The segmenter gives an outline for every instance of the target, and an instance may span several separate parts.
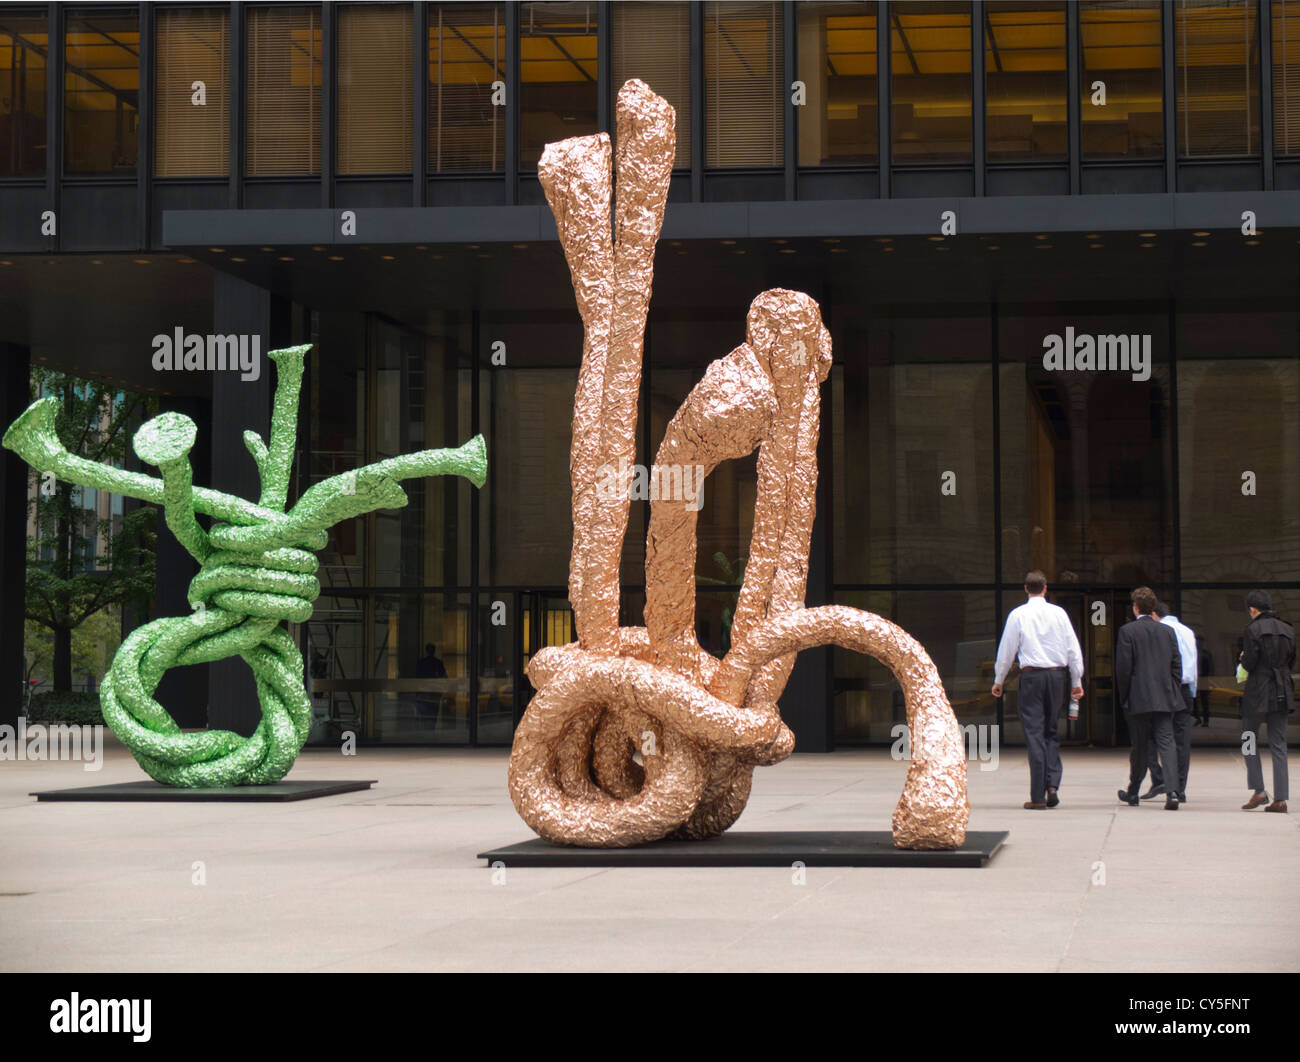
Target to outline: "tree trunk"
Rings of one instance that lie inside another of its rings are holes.
[[[58,627],[53,630],[53,688],[57,691],[70,691],[72,687],[72,629],[68,627]]]

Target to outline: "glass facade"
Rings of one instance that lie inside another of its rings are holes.
[[[864,2],[814,2],[797,4],[798,77],[804,84],[808,96],[799,116],[799,166],[811,166],[874,163],[878,160],[878,112],[876,4]]]
[[[46,104],[46,78],[48,35],[45,17],[4,12],[0,16],[0,176],[15,177],[43,176],[45,168]]]
[[[504,169],[505,110],[493,104],[493,83],[505,83],[505,4],[491,4],[439,4],[429,9],[428,107],[429,111],[428,169],[433,173],[493,173]]]
[[[520,147],[522,168],[535,169],[546,143],[596,132],[599,94],[597,76],[597,3],[576,2],[529,2],[520,4]]]
[[[229,79],[230,67],[229,12],[216,9],[160,10],[156,24],[154,175],[161,177],[227,176],[229,169]]]
[[[134,176],[137,167],[139,127],[140,36],[137,11],[115,9],[74,9],[67,13],[64,47],[65,81],[65,131],[64,168],[66,173],[124,176]]]
[[[1083,0],[1079,7],[1082,60],[1081,148],[1085,159],[1152,158],[1161,156],[1164,150],[1163,111],[1161,0]]]
[[[1064,3],[1015,3],[992,0],[985,4],[986,143],[989,161],[1063,161],[1067,156],[1066,8]]]
[[[891,31],[891,120],[893,161],[898,164],[970,162],[972,154],[971,5],[947,0],[920,0],[894,9]]]
[[[1249,0],[1176,0],[1175,28],[1178,154],[1188,157],[1215,157],[1251,155],[1260,153],[1260,106],[1258,6]]]

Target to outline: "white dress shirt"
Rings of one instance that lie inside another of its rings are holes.
[[[1174,615],[1163,617],[1160,622],[1173,628],[1177,638],[1181,658],[1182,672],[1181,682],[1189,686],[1191,694],[1195,697],[1197,690],[1197,654],[1194,631],[1181,623]]]
[[[1083,660],[1080,645],[1068,615],[1063,608],[1048,602],[1044,595],[1029,597],[1026,603],[1012,610],[1008,617],[997,655],[995,671],[995,684],[1002,685],[1017,657],[1021,667],[1046,668],[1069,667],[1072,687],[1082,686]]]

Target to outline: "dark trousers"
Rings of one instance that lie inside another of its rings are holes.
[[[1147,712],[1127,715],[1128,726],[1132,741],[1130,757],[1130,776],[1128,790],[1130,797],[1139,793],[1141,783],[1149,768],[1148,743],[1153,738],[1164,774],[1171,778],[1177,778],[1179,770],[1178,758],[1175,746],[1172,717],[1174,713],[1162,712]]]
[[[1030,768],[1030,801],[1036,803],[1046,803],[1046,789],[1059,787],[1062,775],[1057,728],[1057,720],[1069,690],[1069,676],[1067,667],[1058,669],[1022,671],[1019,688],[1018,711],[1026,743]]]
[[[1185,710],[1174,713],[1172,722],[1176,752],[1179,766],[1176,793],[1185,793],[1188,777],[1191,746],[1191,733],[1195,701],[1188,686],[1184,684],[1181,689]],[[1148,762],[1153,787],[1166,784],[1164,774],[1157,760],[1157,749],[1154,739],[1154,733],[1148,736]]]
[[[1272,796],[1274,801],[1288,801],[1289,784],[1287,758],[1287,712],[1283,710],[1262,715],[1243,716],[1243,740],[1249,735],[1253,736],[1254,753],[1244,756],[1247,765],[1248,783],[1253,792],[1265,792],[1261,759],[1259,753],[1259,730],[1261,725],[1267,721],[1269,745],[1272,758],[1273,789]]]

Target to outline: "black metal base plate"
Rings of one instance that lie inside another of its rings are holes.
[[[953,867],[976,868],[985,866],[1009,836],[1009,831],[968,831],[962,848],[951,850],[905,850],[894,847],[889,831],[731,831],[704,841],[661,841],[628,848],[603,849],[556,845],[538,838],[480,853],[478,858],[510,867],[714,867],[719,866],[788,867],[799,861],[806,866],[903,867]]]
[[[377,780],[303,780],[279,781],[273,784],[194,788],[166,786],[152,780],[37,792],[31,793],[40,801],[178,802],[283,802],[303,800],[369,789]]]

